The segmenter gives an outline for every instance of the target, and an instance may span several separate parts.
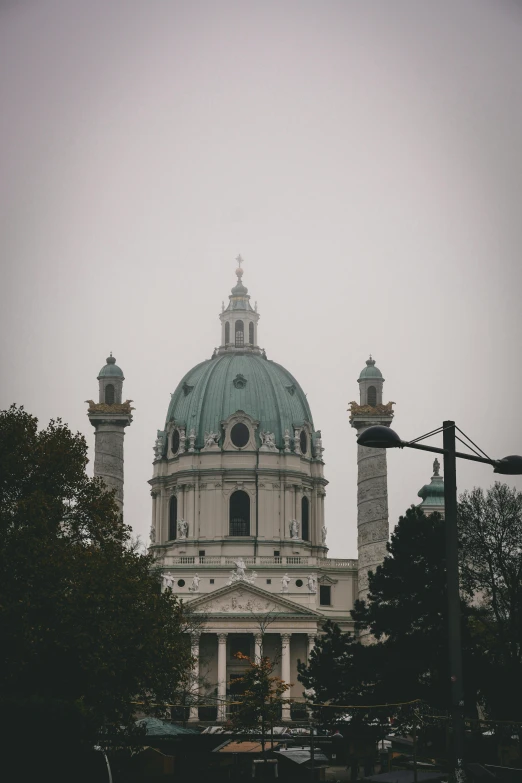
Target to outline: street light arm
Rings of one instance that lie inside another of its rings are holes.
[[[428,446],[417,443],[413,443],[402,441],[401,447],[405,447],[415,449],[442,454],[446,453],[444,449],[435,447]],[[465,453],[459,452],[455,452],[456,457],[478,462],[489,464],[495,467],[497,465],[497,461],[488,459]]]

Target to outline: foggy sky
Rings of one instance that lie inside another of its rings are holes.
[[[294,374],[307,394],[317,430],[322,429],[327,487],[326,510],[330,556],[356,556],[356,441],[347,414],[348,402],[358,398],[357,377],[371,351],[385,377],[384,398],[396,402],[395,429],[408,440],[452,418],[493,458],[522,452],[521,373],[522,123],[522,4],[508,0],[354,1],[260,0],[191,2],[111,0],[0,0],[0,83],[1,407],[21,403],[44,424],[57,415],[95,443],[83,400],[97,397],[97,375],[111,349],[125,373],[124,398],[134,399],[134,421],[125,436],[125,515],[136,533],[147,539],[151,515],[149,487],[156,430],[163,427],[171,393],[187,370],[209,356],[220,340],[219,312],[234,283],[235,256],[244,257],[244,282],[260,310],[259,341],[269,356]],[[406,450],[388,453],[391,525],[432,475],[432,456]],[[458,464],[458,490],[493,484],[494,475],[487,465]],[[507,480],[522,489],[521,479]]]

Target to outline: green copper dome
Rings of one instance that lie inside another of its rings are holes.
[[[359,380],[378,379],[383,379],[382,373],[375,365],[375,360],[370,356],[366,363],[366,367],[360,372]]]
[[[111,354],[106,360],[106,365],[99,371],[98,379],[106,377],[119,377],[124,379],[123,372],[120,367],[116,365],[116,359]]]
[[[186,428],[187,437],[193,427],[196,433],[196,447],[203,447],[205,432],[222,433],[221,422],[240,409],[259,422],[256,434],[258,445],[260,441],[259,434],[262,430],[274,433],[277,446],[282,448],[285,429],[293,437],[294,428],[299,427],[306,421],[313,428],[311,412],[305,395],[295,378],[282,366],[255,353],[247,351],[243,353],[222,354],[197,365],[185,375],[172,395],[167,415],[166,423],[173,421]]]
[[[422,503],[418,504],[420,508],[444,507],[444,479],[439,474],[440,464],[437,458],[433,464],[434,473],[429,484],[424,485],[418,492],[418,496],[422,498]]]

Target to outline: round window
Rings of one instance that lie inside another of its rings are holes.
[[[303,585],[303,580],[299,579],[297,579],[296,582],[296,586],[298,587],[302,587]]]
[[[184,587],[185,585],[185,580],[181,579],[179,579],[177,583],[178,586],[180,587]]]
[[[180,437],[179,430],[176,429],[173,434],[172,437],[172,451],[175,455],[179,450],[180,444]]]
[[[300,434],[300,449],[303,454],[306,454],[308,446],[306,433],[303,429]]]
[[[248,442],[250,437],[250,433],[248,427],[244,423],[238,422],[232,427],[231,432],[231,438],[233,445],[239,448],[246,446]]]

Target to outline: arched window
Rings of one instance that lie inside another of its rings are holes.
[[[308,448],[308,442],[307,435],[305,431],[306,430],[301,430],[299,441],[300,441],[300,448],[302,455],[306,455]]]
[[[254,326],[253,322],[250,322],[249,325],[249,342],[252,346],[254,343]]]
[[[376,399],[377,395],[376,391],[376,387],[372,386],[370,386],[369,388],[368,386],[367,397],[367,402],[369,406],[375,407],[376,405]]]
[[[301,503],[301,516],[302,526],[301,524],[302,533],[301,538],[306,541],[310,540],[309,531],[309,502],[307,497],[303,496]]]
[[[177,496],[172,496],[170,501],[169,512],[169,540],[175,540],[177,535]]]
[[[244,324],[242,320],[235,321],[235,346],[244,346]]]
[[[225,324],[225,344],[229,344],[230,342],[230,324],[231,323],[227,322]]]
[[[250,498],[248,494],[242,490],[238,490],[231,495],[229,516],[230,522],[230,536],[250,536]]]
[[[108,384],[105,388],[105,403],[109,405],[110,405],[114,404],[115,396],[115,392],[114,385],[112,384]]]

